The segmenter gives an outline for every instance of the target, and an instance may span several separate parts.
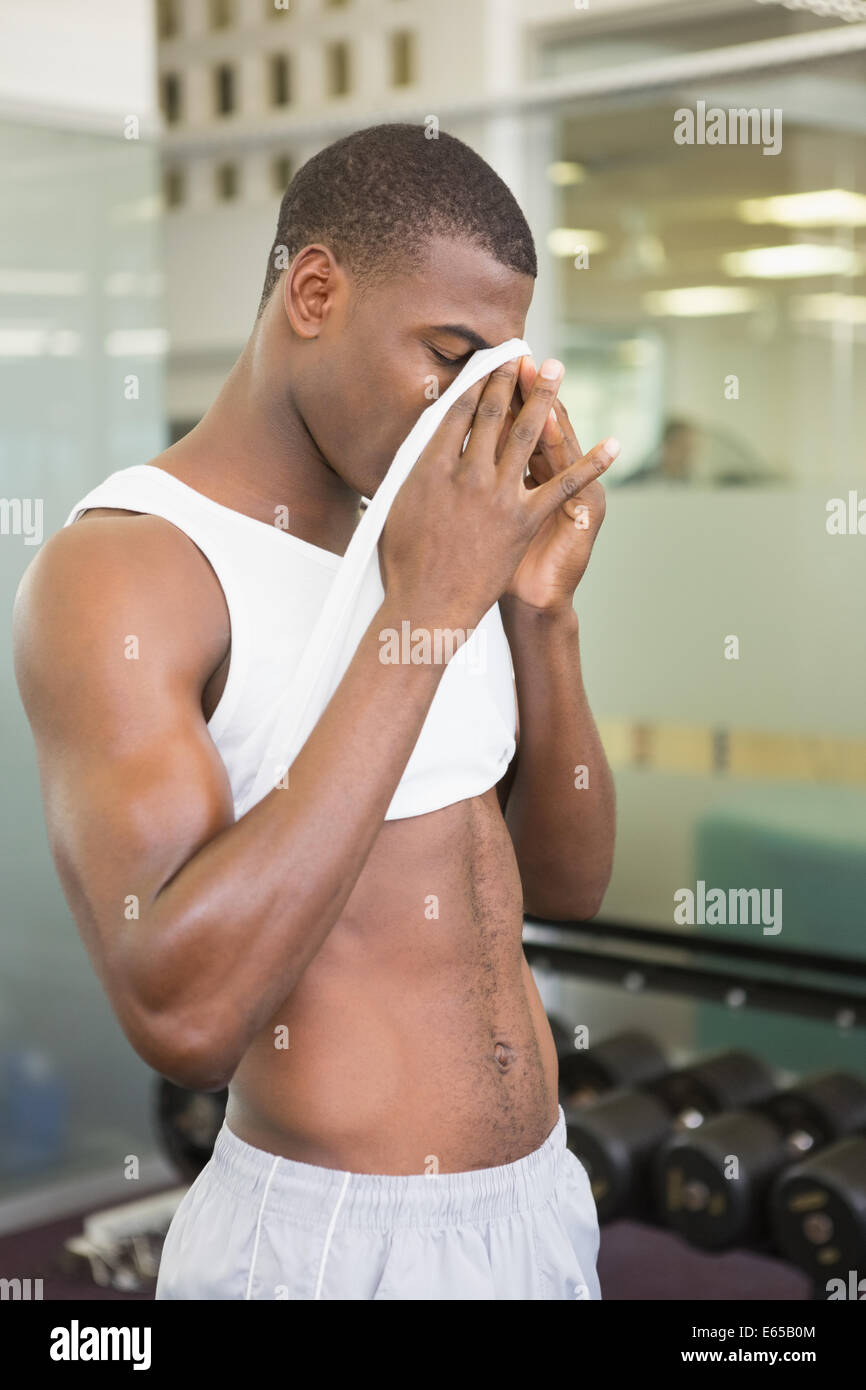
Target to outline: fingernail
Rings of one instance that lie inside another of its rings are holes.
[[[548,419],[550,423],[556,424],[558,423],[556,413],[554,409],[550,409]]]
[[[616,437],[611,436],[604,440],[598,447],[598,454],[604,461],[610,463],[617,457],[621,449],[621,445]]]
[[[555,359],[547,359],[542,365],[540,372],[540,376],[545,379],[556,379],[564,370],[563,364]]]

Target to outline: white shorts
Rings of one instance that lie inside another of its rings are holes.
[[[515,1162],[491,1168],[436,1175],[365,1175],[318,1167],[273,1155],[244,1143],[223,1124],[211,1159],[184,1196],[166,1235],[156,1292],[157,1300],[562,1300],[602,1298],[596,1268],[600,1236],[596,1209],[586,1169],[566,1147],[566,1119],[560,1106],[557,1124],[540,1148]]]

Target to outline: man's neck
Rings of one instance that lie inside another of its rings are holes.
[[[342,555],[360,516],[360,496],[335,473],[321,454],[287,392],[281,400],[260,387],[252,367],[252,351],[248,343],[212,405],[195,428],[155,460],[157,464],[219,503],[269,524],[277,524],[302,539]]]

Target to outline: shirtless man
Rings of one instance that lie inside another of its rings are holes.
[[[585,919],[597,913],[610,876],[614,835],[613,783],[583,689],[573,597],[604,515],[598,477],[617,452],[615,440],[583,456],[557,394],[562,364],[510,360],[458,397],[395,498],[378,549],[385,599],[287,777],[238,818],[226,739],[245,717],[236,687],[219,741],[211,722],[242,646],[239,612],[226,603],[232,559],[248,578],[258,559],[337,563],[400,444],[428,404],[431,375],[444,391],[475,351],[521,336],[537,270],[531,233],[509,190],[483,160],[454,137],[425,140],[423,126],[368,128],[328,147],[301,169],[284,197],[258,318],[246,347],[201,423],[152,462],[112,476],[150,481],[231,540],[221,555],[142,502],[90,507],[48,541],[27,571],[16,602],[16,671],[38,751],[49,838],[64,891],[94,966],[130,1043],[151,1067],[184,1087],[231,1092],[213,1158],[182,1201],[164,1244],[158,1299],[524,1299],[597,1298],[598,1223],[585,1169],[566,1149],[552,1033],[520,944],[524,910],[553,919]],[[496,785],[423,814],[384,819],[448,664],[382,663],[383,629],[473,630],[496,602],[512,654],[520,749]],[[303,594],[259,593],[256,691]],[[577,766],[589,768],[588,786],[575,787]],[[290,535],[274,525],[288,508]]]

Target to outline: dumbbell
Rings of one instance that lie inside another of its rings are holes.
[[[659,1218],[696,1247],[715,1250],[747,1245],[765,1246],[769,1235],[768,1197],[773,1180],[780,1171],[807,1153],[866,1128],[866,1083],[854,1074],[828,1070],[811,1076],[749,1108],[719,1115],[707,1121],[696,1133],[671,1135],[653,1159],[653,1182]]]
[[[649,1081],[636,1089],[619,1089],[580,1109],[566,1109],[568,1145],[583,1164],[589,1176],[600,1223],[627,1215],[652,1218],[653,1212],[650,1159],[672,1130],[697,1128],[710,1116],[735,1106],[748,1105],[771,1094],[777,1088],[773,1071],[761,1058],[733,1048],[715,1053]]]
[[[810,1156],[778,1175],[772,1187],[770,1198],[770,1222],[774,1240],[780,1252],[825,1288],[821,1296],[826,1298],[826,1282],[831,1279],[843,1279],[847,1298],[860,1299],[866,1291],[866,1285],[857,1292],[860,1279],[866,1275],[866,1137],[848,1137]],[[855,1291],[849,1290],[853,1270]]]
[[[155,1103],[155,1120],[157,1132],[167,1157],[173,1162],[183,1178],[190,1182],[194,1181],[211,1157],[217,1136],[223,1122],[228,1096],[228,1088],[218,1092],[198,1092],[180,1087],[160,1076],[157,1080]]]
[[[600,1095],[617,1087],[636,1086],[662,1076],[670,1070],[668,1058],[654,1038],[638,1030],[630,1030],[608,1036],[588,1048],[576,1048],[573,1032],[554,1015],[549,1020],[556,1045],[559,1064],[559,1098],[563,1107],[586,1104]]]

